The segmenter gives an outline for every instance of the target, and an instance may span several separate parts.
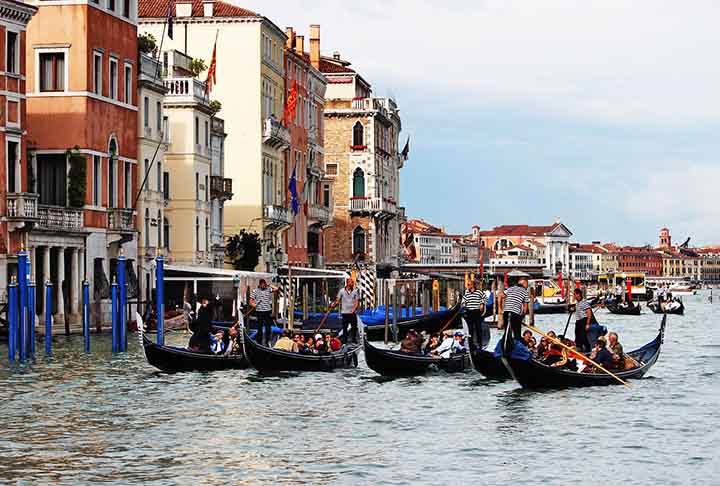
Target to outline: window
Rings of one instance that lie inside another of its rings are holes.
[[[111,99],[118,100],[118,63],[116,59],[111,58],[109,62],[109,96]]]
[[[40,91],[45,92],[64,91],[65,87],[65,53],[40,53],[39,57],[40,67]]]
[[[125,162],[124,180],[125,188],[124,196],[125,202],[125,208],[132,208],[132,166],[130,162]]]
[[[6,48],[6,71],[12,73],[19,73],[18,52],[18,34],[15,32],[7,31]]]
[[[353,147],[364,147],[364,128],[361,122],[357,121],[353,128]]]
[[[144,233],[144,245],[146,248],[150,246],[150,219],[149,210],[147,207],[145,210]]]
[[[323,206],[328,207],[330,207],[330,185],[328,184],[324,184],[323,187]]]
[[[115,11],[115,0],[107,0],[107,6],[108,10]]]
[[[96,51],[93,55],[94,62],[93,63],[93,93],[98,95],[102,95],[102,54]]]
[[[353,239],[352,243],[353,245],[353,254],[357,255],[365,253],[365,232],[362,227],[358,226],[353,232]]]
[[[162,106],[160,101],[156,101],[156,126],[158,133],[162,132],[162,124],[163,120],[162,111]]]
[[[146,96],[143,101],[143,107],[144,119],[143,124],[146,129],[150,126],[149,118],[150,120],[150,111],[149,113],[150,106],[150,102],[148,97]]]
[[[195,145],[199,145],[199,118],[197,117],[195,117],[195,129],[194,136]]]
[[[365,182],[364,173],[362,169],[358,168],[353,172],[353,198],[365,198]]]
[[[123,0],[123,12],[122,14],[125,18],[129,18],[130,16],[130,0]]]
[[[100,156],[94,154],[93,159],[93,205],[97,207],[102,206],[102,160]]]
[[[115,140],[111,139],[108,152],[109,154],[108,188],[108,207],[112,208],[117,207],[117,144]]]
[[[209,222],[208,218],[205,218],[205,251],[209,251]]]
[[[158,208],[156,223],[157,233],[157,247],[160,248],[162,247],[162,241],[163,225],[161,224],[162,220],[162,217],[161,212]]]
[[[205,147],[209,146],[209,123],[207,120],[204,122],[204,126],[205,132],[204,131],[205,137]]]
[[[336,163],[330,163],[326,164],[326,175],[331,176],[336,176],[338,173],[338,164]]]
[[[195,237],[196,251],[200,251],[200,228],[199,217],[196,217],[195,233]]]
[[[124,69],[124,102],[127,104],[132,104],[133,83],[132,78],[132,66],[129,64],[125,64]]]
[[[196,200],[200,200],[199,191],[199,173],[196,172],[195,175],[195,192]]]
[[[208,201],[209,201],[210,190],[209,183],[209,177],[207,174],[205,177],[205,200]]]
[[[162,190],[163,192],[163,196],[165,200],[169,200],[170,198],[170,176],[169,172],[164,172],[163,175],[163,186]]]
[[[163,246],[166,250],[169,249],[170,243],[170,227],[169,222],[167,218],[163,218]]]
[[[156,181],[157,191],[159,192],[163,191],[164,173],[163,175],[162,168],[162,163],[161,161],[157,161],[156,174]]]
[[[7,149],[7,188],[8,192],[22,192],[21,179],[21,165],[19,157],[19,143],[14,141],[8,141],[6,151]]]

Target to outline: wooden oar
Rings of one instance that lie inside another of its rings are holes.
[[[439,332],[441,335],[445,329],[454,321],[461,312],[462,309],[460,308],[455,314],[445,325]]]
[[[566,337],[566,335],[572,315],[572,312],[569,312],[568,315],[568,317],[563,335],[564,336]]]
[[[313,334],[317,333],[318,330],[322,327],[332,310],[332,307],[331,307],[324,316],[323,318],[317,327],[313,332]]]
[[[578,354],[578,351],[574,350],[568,346],[567,346],[559,340],[548,335],[536,328],[530,325],[524,324],[524,326],[532,331],[537,333],[544,337],[574,354]],[[631,389],[631,385],[623,380],[594,361],[587,357],[584,357],[585,360],[614,378],[622,384]]]

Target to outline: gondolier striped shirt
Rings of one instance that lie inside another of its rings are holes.
[[[487,299],[483,291],[477,289],[473,291],[467,290],[463,296],[462,301],[462,307],[468,310],[477,310],[487,303]]]
[[[581,320],[587,318],[586,313],[587,310],[591,310],[591,306],[586,299],[583,299],[576,303],[575,319],[576,321]]]
[[[530,300],[528,290],[520,285],[516,285],[505,290],[505,295],[504,312],[511,312],[518,315],[523,315],[523,304],[529,304]]]
[[[254,301],[256,305],[256,311],[263,312],[268,312],[272,310],[272,290],[269,286],[265,289],[263,289],[259,288],[254,289],[251,295],[251,297]]]

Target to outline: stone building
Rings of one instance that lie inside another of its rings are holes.
[[[320,70],[328,79],[325,109],[325,176],[333,182],[333,208],[332,227],[326,231],[327,262],[337,267],[345,268],[350,265],[357,264],[383,275],[399,265],[399,234],[398,206],[400,183],[400,172],[407,158],[407,149],[400,153],[398,145],[402,125],[398,107],[393,99],[374,97],[369,83],[336,53],[332,58],[321,57]]]

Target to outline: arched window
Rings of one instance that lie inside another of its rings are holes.
[[[150,228],[150,224],[149,209],[146,208],[145,212],[144,231],[144,244],[146,248],[150,246],[150,234],[149,236]]]
[[[114,137],[110,139],[108,147],[109,163],[108,190],[109,201],[107,206],[112,208],[117,207],[117,198],[118,194],[117,179],[117,174],[118,170],[117,165],[118,150],[117,143]]]
[[[364,173],[362,169],[358,168],[353,172],[353,198],[365,198],[365,182]]]
[[[353,232],[353,254],[365,254],[365,247],[366,249],[365,240],[365,231],[362,227],[358,226]]]
[[[159,210],[158,209],[157,216],[157,248],[161,248],[162,246],[162,236],[163,228],[161,223],[162,219],[161,211]]]
[[[196,217],[195,238],[196,247],[196,251],[200,251],[200,228],[199,217]]]
[[[353,147],[360,147],[365,146],[364,139],[364,128],[361,122],[357,121],[353,127]]]
[[[170,227],[169,222],[167,218],[163,218],[163,238],[164,248],[169,251],[170,241]]]

